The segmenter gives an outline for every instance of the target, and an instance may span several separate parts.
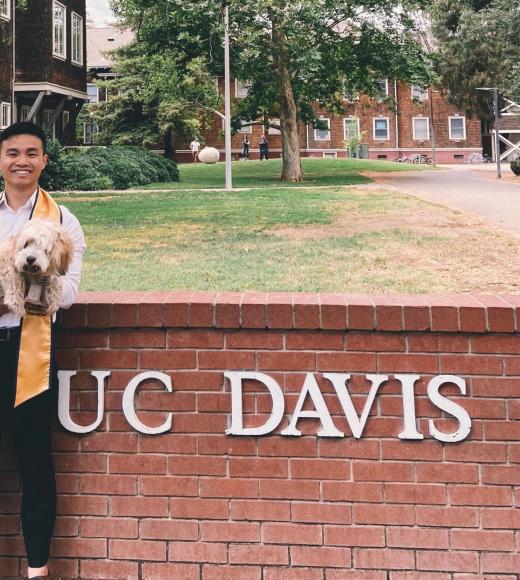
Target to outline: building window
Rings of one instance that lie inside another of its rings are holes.
[[[247,126],[243,126],[239,129],[238,133],[245,134],[252,134],[252,125],[245,125]]]
[[[62,58],[66,58],[66,7],[62,4],[54,0],[53,7],[53,55]]]
[[[449,136],[450,140],[466,140],[466,128],[465,117],[457,116],[459,117],[449,117]]]
[[[375,89],[376,97],[379,99],[384,99],[388,97],[389,92],[388,83],[388,79],[380,79],[376,81]]]
[[[412,85],[411,89],[411,93],[412,99],[422,101],[426,100],[428,97],[428,89],[417,85]]]
[[[388,118],[373,118],[373,134],[375,140],[389,140],[389,122]]]
[[[72,15],[72,22],[71,26],[72,34],[72,47],[71,49],[72,53],[71,58],[72,62],[79,65],[83,65],[83,18],[77,14],[73,12]]]
[[[97,125],[91,122],[86,122],[83,127],[84,131],[83,136],[83,140],[84,144],[89,145],[95,142],[95,136],[98,132]]]
[[[413,117],[413,139],[415,140],[422,141],[429,140],[429,118],[425,117]]]
[[[10,103],[6,103],[2,102],[0,105],[0,129],[3,129],[11,124],[11,107]]]
[[[359,101],[359,94],[358,92],[353,90],[348,90],[350,91],[345,91],[343,94],[343,100],[347,101],[351,103],[356,102],[354,101]]]
[[[24,104],[21,108],[20,120],[22,121],[26,121],[28,119],[29,113],[31,108],[29,106],[25,105]]]
[[[281,135],[281,131],[280,130],[273,127],[269,126],[268,130],[268,134],[271,135]],[[275,125],[280,126],[280,119],[278,118],[273,118],[269,120],[270,125],[271,123]]]
[[[330,119],[326,118],[320,118],[319,120],[327,125],[327,129],[314,129],[314,141],[330,141],[331,137],[330,126]]]
[[[248,81],[241,81],[237,79],[236,81],[235,79],[235,94],[236,98],[244,98],[247,96],[250,86],[251,83]]]
[[[64,131],[68,125],[70,121],[70,112],[68,111],[63,111],[62,116],[62,130]]]
[[[359,138],[360,134],[359,119],[354,117],[344,118],[344,140],[348,141]]]
[[[47,134],[53,138],[55,138],[55,127],[52,122],[53,112],[52,110],[44,109],[42,113],[42,125]]]
[[[92,83],[88,83],[87,85],[87,89],[88,99],[90,103],[98,103],[99,101],[99,94],[97,85]]]
[[[4,18],[5,19],[10,20],[11,15],[10,10],[10,6],[11,0],[0,0],[0,18]]]

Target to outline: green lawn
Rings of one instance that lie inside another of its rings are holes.
[[[427,170],[432,168],[422,165],[412,165],[383,161],[312,158],[302,158],[303,183],[283,183],[283,187],[313,186],[329,186],[367,183],[371,180],[360,172],[387,172],[394,171]],[[213,165],[195,164],[179,164],[180,181],[166,184],[159,183],[138,188],[140,189],[161,189],[222,188],[225,184],[225,164],[221,162]],[[280,179],[282,164],[280,158],[267,161],[245,161],[233,162],[233,186],[238,188],[247,187],[275,187],[280,185]]]
[[[243,183],[257,183],[260,187],[231,192],[195,189],[193,184],[215,185],[221,167],[180,166],[184,181],[168,191],[56,194],[56,198],[79,218],[85,231],[88,247],[82,283],[82,290],[170,290],[174,289],[291,291],[380,292],[510,291],[516,289],[515,272],[520,269],[520,241],[486,227],[461,213],[371,184],[353,168],[353,164],[374,171],[372,163],[308,159],[304,165],[307,177],[314,173],[315,184],[323,185],[329,179],[364,182],[360,185],[297,188],[276,182],[269,187],[258,184],[257,171],[270,171],[271,180],[280,166],[278,162],[243,162],[235,165],[242,173]],[[397,164],[377,162],[384,170],[407,167]]]

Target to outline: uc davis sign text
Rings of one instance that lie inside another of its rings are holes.
[[[299,421],[307,418],[318,419],[321,426],[316,435],[320,437],[341,438],[346,435],[336,427],[314,373],[306,373],[294,410],[287,410],[283,390],[273,377],[267,374],[256,372],[227,371],[222,374],[228,380],[231,391],[230,402],[230,425],[225,434],[237,436],[257,436],[268,435],[278,428],[286,413],[290,413],[289,425],[279,432],[283,436],[300,436],[302,432],[298,428]],[[471,430],[471,418],[463,407],[441,394],[441,388],[445,385],[455,385],[462,395],[466,395],[466,383],[461,377],[453,375],[436,375],[428,381],[427,395],[433,405],[458,422],[456,431],[446,432],[440,430],[431,418],[428,423],[429,435],[440,442],[451,443],[460,442],[467,438]],[[321,377],[330,382],[339,401],[342,411],[355,438],[361,438],[379,390],[391,377],[383,374],[367,374],[366,379],[371,384],[361,415],[356,412],[349,391],[350,373],[323,373]],[[135,398],[137,390],[143,381],[154,380],[160,382],[169,393],[173,391],[171,378],[163,372],[149,371],[137,375],[129,382],[123,393],[122,410],[129,424],[138,432],[155,435],[172,430],[172,413],[167,413],[163,424],[157,427],[149,427],[140,420],[135,409]],[[81,426],[73,421],[70,414],[70,380],[76,371],[61,371],[59,375],[60,383],[59,420],[66,430],[77,433],[87,433],[96,430],[104,418],[104,381],[111,375],[110,371],[91,371],[97,382],[97,418],[91,425]],[[401,384],[403,429],[395,436],[405,440],[423,440],[425,435],[417,429],[415,401],[415,387],[421,376],[416,374],[396,374],[391,376]],[[268,418],[262,425],[254,427],[244,427],[243,401],[243,381],[254,381],[269,393],[271,404],[271,410]],[[312,403],[313,410],[303,409],[306,400]]]

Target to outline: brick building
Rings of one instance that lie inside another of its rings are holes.
[[[432,155],[432,136],[435,144],[436,161],[440,163],[463,163],[473,154],[482,152],[481,123],[477,117],[466,117],[465,113],[451,105],[441,91],[434,88],[425,89],[386,79],[381,81],[381,98],[373,98],[363,95],[354,100],[345,101],[345,111],[343,115],[332,114],[324,109],[317,109],[318,116],[328,125],[328,130],[318,130],[311,126],[300,125],[301,155],[308,157],[349,157],[347,143],[352,136],[357,135],[362,146],[360,150],[362,156],[372,159],[392,160],[403,155],[410,157],[417,154]],[[251,144],[251,158],[258,158],[258,142],[264,130],[262,126],[246,126],[232,138],[233,156],[239,157],[243,138],[246,134]],[[206,144],[214,146],[223,151],[224,145],[221,120],[216,120],[210,130],[204,135]],[[278,130],[270,128],[267,135],[271,157],[281,156],[281,136]],[[232,85],[232,91],[235,99],[244,98],[248,89],[239,82]],[[184,161],[189,159],[189,150],[179,151],[179,157]],[[273,125],[280,121],[273,118]]]
[[[50,134],[67,144],[75,141],[75,124],[77,116],[87,98],[86,85],[85,0],[28,0],[25,8],[15,8],[15,0],[0,0],[0,96],[1,110],[0,127],[4,127],[17,120],[31,120],[47,128]]]

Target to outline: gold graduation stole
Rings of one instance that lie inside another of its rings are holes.
[[[40,394],[49,389],[51,366],[52,322],[52,315],[42,316],[26,314],[21,323],[21,332],[18,357],[18,362],[15,407]],[[30,218],[48,219],[60,223],[61,219],[61,213],[59,207],[49,194],[39,187]]]

